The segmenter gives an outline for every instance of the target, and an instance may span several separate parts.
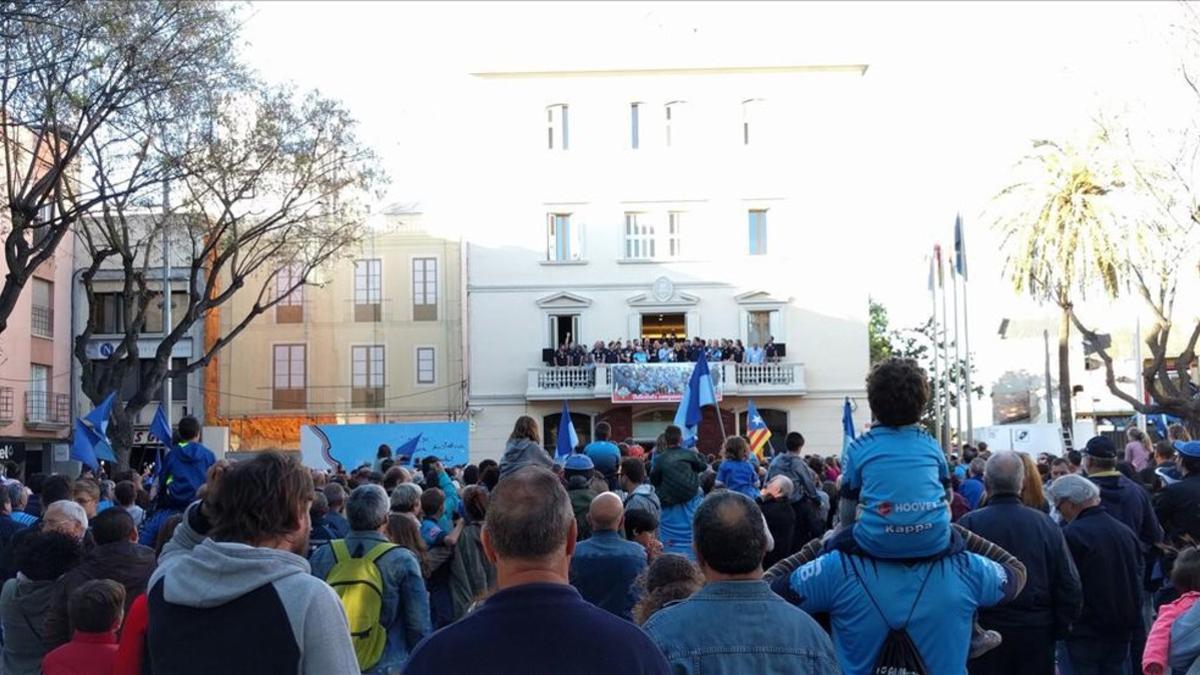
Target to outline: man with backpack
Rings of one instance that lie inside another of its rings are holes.
[[[207,472],[217,462],[214,454],[199,441],[200,425],[196,417],[186,416],[180,420],[177,429],[179,443],[167,452],[158,471],[156,511],[144,521],[139,537],[139,543],[146,546],[154,546],[158,532],[164,522],[176,513],[182,513],[190,503],[196,499],[198,491],[205,482]]]
[[[368,484],[354,488],[347,501],[346,513],[352,531],[343,539],[335,540],[315,551],[310,560],[312,574],[326,581],[341,598],[349,623],[359,667],[363,673],[388,673],[403,666],[412,650],[431,631],[429,601],[418,560],[409,550],[390,543],[386,536],[390,500],[381,486]]]

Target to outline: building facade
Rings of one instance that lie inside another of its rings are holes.
[[[677,403],[614,403],[610,366],[547,366],[542,352],[569,340],[590,347],[594,342],[678,336],[741,340],[746,347],[772,339],[785,349],[778,362],[761,365],[714,363],[724,383],[720,421],[710,409],[700,429],[700,448],[714,453],[725,434],[745,434],[747,407],[752,400],[781,446],[786,431],[803,431],[813,452],[834,453],[842,447],[841,407],[848,396],[866,410],[864,382],[868,366],[868,299],[853,253],[863,228],[853,204],[871,195],[855,181],[855,168],[863,159],[855,133],[865,65],[821,67],[793,66],[485,72],[472,76],[473,98],[483,114],[455,140],[463,155],[454,179],[470,199],[449,207],[461,222],[478,224],[468,243],[469,398],[472,458],[499,457],[517,416],[530,415],[542,425],[544,441],[551,448],[563,400],[568,402],[579,437],[587,439],[598,421],[610,422],[615,438],[651,443],[674,416]]]
[[[209,425],[229,426],[231,450],[298,449],[300,424],[342,424],[461,419],[464,412],[461,247],[457,240],[428,230],[423,216],[414,206],[395,206],[370,219],[369,235],[357,246],[257,319],[220,352],[208,369]],[[217,317],[222,335],[244,315],[254,298],[244,293],[236,295]],[[276,288],[285,290],[294,285],[285,272],[276,277]]]
[[[115,256],[103,262],[93,279],[94,306],[90,305],[82,275],[92,262],[90,251],[78,236],[75,240],[75,272],[70,278],[73,296],[70,302],[72,335],[82,335],[90,317],[95,327],[84,345],[85,356],[98,368],[104,368],[104,363],[120,345],[132,317],[126,316],[123,292],[125,273]],[[140,361],[151,362],[164,336],[164,256],[159,235],[163,216],[153,213],[127,214],[128,228],[132,239],[153,237],[152,244],[146,251],[145,279],[150,298],[143,327],[136,337]],[[178,325],[188,302],[187,285],[192,260],[189,230],[180,216],[173,216],[166,229],[171,242],[169,248],[172,328]],[[204,417],[203,375],[200,370],[171,379],[169,413],[172,425],[185,415]],[[131,450],[131,465],[138,467],[151,459],[159,444],[149,435],[149,427],[164,395],[161,388],[133,418],[133,442]],[[204,352],[204,322],[198,321],[173,347],[171,358],[174,367],[180,367],[201,357]],[[71,361],[71,380],[74,391],[74,416],[82,417],[92,410],[93,404],[81,391],[78,362]],[[127,371],[117,400],[128,400],[137,390],[139,379],[135,372]]]

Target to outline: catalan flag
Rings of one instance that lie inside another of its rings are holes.
[[[765,422],[757,410],[752,400],[748,402],[747,417],[747,432],[750,448],[756,454],[760,461],[765,461],[766,450],[771,434]]]

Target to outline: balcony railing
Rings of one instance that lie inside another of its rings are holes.
[[[53,338],[54,318],[54,311],[52,307],[33,305],[31,311],[31,331],[34,336],[48,338]]]
[[[65,428],[69,425],[70,417],[69,407],[70,403],[68,395],[48,392],[28,391],[25,395],[25,417],[26,425],[34,428],[53,429]]]
[[[710,369],[719,370],[723,396],[786,396],[803,395],[807,393],[804,364],[797,362],[781,362],[761,364],[722,363],[710,363]],[[611,398],[611,385],[608,365],[593,366],[538,366],[529,368],[526,398],[532,400]]]
[[[0,425],[7,425],[14,421],[15,417],[14,402],[14,391],[12,387],[0,387]]]

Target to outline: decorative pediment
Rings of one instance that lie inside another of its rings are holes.
[[[554,309],[577,309],[589,307],[593,302],[590,298],[566,291],[560,291],[536,300],[537,306],[541,308]]]
[[[661,294],[657,296],[652,292],[640,293],[627,299],[628,305],[632,307],[653,307],[657,308],[668,307],[681,307],[694,306],[700,302],[700,297],[681,291],[675,291],[664,300]]]
[[[734,301],[740,305],[785,305],[790,302],[791,298],[778,298],[763,290],[754,290],[735,296]]]

